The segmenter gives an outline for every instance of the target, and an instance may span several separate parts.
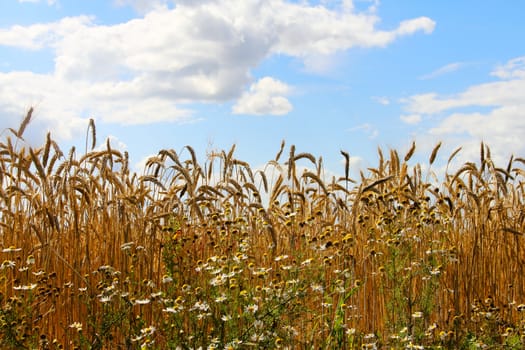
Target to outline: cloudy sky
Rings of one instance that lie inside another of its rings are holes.
[[[0,130],[10,127],[16,128],[28,107],[35,106],[35,118],[27,134],[27,142],[39,145],[48,129],[65,149],[74,144],[83,151],[89,117],[95,119],[99,143],[110,137],[114,145],[128,151],[136,165],[162,148],[180,149],[189,144],[203,157],[212,150],[228,149],[235,143],[237,157],[255,166],[263,164],[275,156],[283,139],[301,151],[324,157],[326,168],[334,172],[342,171],[340,149],[350,152],[355,166],[376,163],[376,147],[395,148],[404,153],[414,139],[425,159],[438,141],[443,141],[442,160],[459,146],[463,147],[462,157],[476,160],[481,140],[490,146],[494,157],[506,161],[510,155],[525,156],[525,48],[523,44],[525,1],[505,1],[317,0],[88,0],[1,0],[0,8]]]

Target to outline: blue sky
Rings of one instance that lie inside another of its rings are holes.
[[[127,150],[137,168],[147,157],[166,147],[179,151],[186,145],[192,145],[203,161],[207,152],[237,145],[236,156],[256,167],[275,157],[282,139],[299,150],[323,157],[328,172],[342,172],[340,149],[350,153],[354,169],[377,163],[376,147],[394,148],[403,154],[415,140],[421,159],[426,159],[436,142],[444,142],[440,160],[446,160],[454,148],[463,147],[459,160],[476,160],[481,140],[490,146],[495,160],[503,163],[510,155],[525,156],[525,47],[523,43],[525,3],[521,1],[396,1],[345,0],[341,1],[231,0],[102,0],[78,1],[54,0],[3,0],[0,4],[0,129],[17,126],[29,106],[35,106],[35,118],[27,135],[28,143],[39,145],[48,129],[65,149],[74,144],[83,152],[88,118],[95,118],[100,145],[110,136],[114,146]]]

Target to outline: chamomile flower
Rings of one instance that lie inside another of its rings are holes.
[[[11,269],[15,267],[16,265],[15,261],[9,260],[5,260],[0,266],[0,270],[6,269],[7,268],[11,268]]]
[[[17,248],[13,246],[10,246],[10,247],[2,249],[3,254],[4,253],[13,252],[18,252],[22,250],[22,248]]]
[[[36,288],[37,286],[37,284],[29,284],[31,285],[27,285],[13,286],[14,291],[15,290],[32,290]]]
[[[75,322],[71,324],[70,323],[69,328],[75,329],[77,332],[81,332],[82,330],[82,324],[79,322]]]
[[[209,309],[209,305],[205,302],[201,301],[197,301],[190,310],[208,311]]]
[[[421,318],[423,317],[423,313],[421,311],[417,311],[415,312],[411,315],[413,319],[414,318]]]
[[[320,284],[313,284],[309,287],[311,288],[313,292],[322,293],[324,292],[324,287]]]
[[[245,305],[244,312],[250,314],[255,314],[258,310],[258,305],[256,304],[251,304],[246,306]]]

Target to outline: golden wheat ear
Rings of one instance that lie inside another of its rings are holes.
[[[27,126],[30,122],[34,111],[34,107],[30,107],[20,125],[18,129],[18,130],[11,128],[4,129],[4,131],[8,130],[9,131],[18,139],[24,140],[22,136]],[[3,130],[2,133],[3,135]]]
[[[429,164],[432,165],[436,158],[438,152],[442,144],[440,141],[434,148],[431,153],[431,155],[429,159]]]
[[[95,148],[96,144],[96,128],[95,123],[93,118],[89,118],[88,133],[90,129],[91,131],[91,139],[92,141],[91,146],[91,150],[93,150]],[[87,140],[86,141],[87,143]]]
[[[30,107],[24,118],[21,123],[17,132],[16,131],[16,136],[21,139],[22,139],[22,136],[27,126],[30,122],[31,121],[34,110],[34,108],[32,107]]]

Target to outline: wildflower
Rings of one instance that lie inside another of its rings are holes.
[[[218,275],[210,280],[209,283],[213,286],[218,286],[222,285],[226,282],[226,278],[221,274],[222,275]]]
[[[162,283],[165,284],[169,283],[173,281],[173,278],[167,275],[164,275],[162,279]]]
[[[250,341],[254,343],[256,343],[264,341],[266,338],[267,337],[263,334],[261,334],[255,333],[250,336]]]
[[[226,322],[232,319],[232,316],[230,315],[225,314],[227,315],[222,315],[221,318],[222,321]]]
[[[198,301],[197,301],[191,309],[192,310],[208,311],[209,310],[209,306],[206,302]]]
[[[32,265],[35,264],[35,257],[33,255],[29,255],[26,260],[26,264],[28,265]]]
[[[210,274],[215,275],[217,275],[222,272],[223,268],[222,270],[222,267],[219,267],[215,269],[211,271],[210,270]]]
[[[225,350],[230,350],[235,349],[240,347],[238,346],[242,344],[242,341],[238,339],[234,339],[234,340],[230,342],[225,345]]]
[[[131,248],[134,244],[134,242],[129,242],[122,244],[120,247],[121,250],[123,251],[131,249]]]
[[[309,258],[307,259],[302,262],[301,263],[302,266],[305,266],[310,265],[313,260],[313,258]]]
[[[253,275],[260,277],[262,277],[266,276],[271,269],[272,268],[260,268],[253,272]]]
[[[343,243],[351,242],[350,243],[353,241],[353,235],[351,234],[346,234],[343,238]]]
[[[345,333],[348,335],[354,335],[356,333],[356,329],[354,328],[348,328]]]
[[[432,336],[434,331],[435,330],[439,327],[438,326],[436,323],[434,323],[430,325],[425,332],[425,335],[428,337]]]
[[[112,291],[117,287],[113,284],[111,285],[110,285],[105,288],[104,287],[104,292],[108,294],[110,294],[108,293]]]
[[[521,304],[517,306],[517,311],[518,311],[520,312],[525,311],[525,304]]]
[[[0,266],[0,270],[2,270],[6,268],[14,268],[16,265],[15,261],[9,260],[5,260]]]
[[[412,318],[421,318],[423,317],[423,313],[421,311],[416,311],[418,312],[414,312],[412,315]]]
[[[154,345],[155,341],[148,338],[148,339],[145,340],[141,345],[140,349],[143,350],[148,348]]]
[[[11,247],[5,248],[1,251],[4,253],[13,252],[18,252],[22,250],[22,248],[16,248],[13,246],[9,246]]]
[[[82,330],[82,324],[79,322],[75,322],[70,325],[69,324],[69,328],[72,328],[79,332],[83,331]]]
[[[146,336],[151,335],[156,331],[156,328],[153,326],[149,326],[151,327],[148,327],[141,329],[141,334]]]
[[[16,290],[32,290],[36,288],[37,286],[37,284],[32,284],[28,285],[14,286],[13,285],[13,289]]]
[[[258,305],[256,304],[250,304],[245,307],[244,312],[247,313],[255,314],[258,310]]]
[[[114,268],[108,265],[103,265],[98,268],[98,271],[114,271]]]
[[[323,293],[324,291],[324,287],[322,285],[318,284],[313,284],[312,283],[311,288],[313,292]]]
[[[289,256],[287,255],[281,255],[279,256],[278,256],[273,260],[277,261],[275,262],[283,260],[288,259]]]
[[[216,298],[215,301],[217,303],[221,303],[226,300],[227,300],[227,298],[225,294],[222,294],[222,295]]]
[[[145,279],[144,281],[143,279],[143,284],[148,287],[153,288],[155,288],[155,283],[151,280]]]
[[[140,305],[149,304],[151,300],[146,298],[144,299],[139,299],[135,300],[135,302],[133,303]]]
[[[507,337],[513,333],[514,332],[513,328],[509,327],[508,326],[505,330],[505,331],[502,335],[503,337]]]
[[[163,293],[161,292],[157,292],[155,293],[151,293],[150,296],[152,299],[155,299],[161,296],[162,296]]]
[[[234,261],[238,263],[242,260],[247,260],[248,258],[248,256],[246,254],[242,253],[237,253],[234,258]]]
[[[430,274],[433,276],[436,276],[440,274],[441,272],[441,268],[443,267],[439,266],[437,268],[430,270]]]
[[[100,301],[102,303],[106,303],[110,301],[111,301],[111,299],[113,295],[114,294],[110,295],[100,296],[99,302]]]
[[[363,344],[362,348],[365,349],[373,349],[373,350],[377,349],[377,344],[375,343],[366,343],[368,344]]]
[[[168,307],[162,310],[164,312],[173,313],[177,313],[181,310],[177,309],[176,309],[172,307]]]
[[[285,282],[287,283],[285,284],[290,285],[295,285],[299,283],[299,280],[297,279],[291,279]]]
[[[187,284],[184,284],[182,287],[182,291],[185,292],[189,292],[191,290],[191,286]]]

